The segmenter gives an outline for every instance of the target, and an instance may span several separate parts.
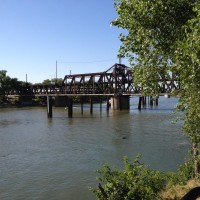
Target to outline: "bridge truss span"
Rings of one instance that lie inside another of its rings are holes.
[[[133,79],[133,74],[132,69],[123,64],[115,64],[107,70],[103,72],[82,74],[75,74],[65,75],[64,79],[62,84],[55,83],[53,84],[37,84],[29,85],[25,88],[16,90],[17,89],[6,91],[6,95],[27,95],[46,96],[50,95],[52,96],[61,95],[59,96],[82,95],[111,95],[109,96],[118,95],[139,95],[143,92],[141,86],[136,85]],[[169,79],[162,79],[158,80],[159,87],[161,92],[159,93],[170,93],[174,90],[179,89],[179,85],[175,78]],[[147,88],[150,90],[152,88]]]
[[[69,94],[110,94],[123,93],[129,94],[134,91],[136,94],[136,88],[133,87],[132,72],[130,68],[125,66],[126,65],[119,64],[115,64],[115,65],[108,69],[107,71],[96,73],[81,74],[67,75],[64,78],[64,93]]]

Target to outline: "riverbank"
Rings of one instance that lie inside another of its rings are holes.
[[[200,181],[198,180],[197,180],[191,179],[193,180],[189,180],[186,185],[173,185],[173,186],[171,185],[167,186],[165,190],[163,192],[162,190],[161,197],[162,199],[171,200],[181,199],[184,195],[192,189],[196,187],[199,187],[200,183]],[[197,200],[199,200],[200,198],[197,198]]]
[[[46,96],[37,97],[35,96],[21,96],[17,95],[15,96],[1,96],[0,99],[0,108],[4,108],[21,107],[28,106],[32,107],[37,106],[47,106],[47,100]],[[55,98],[52,99],[52,104],[57,107],[66,107],[68,103],[68,97],[64,97],[66,98],[60,100]],[[82,103],[90,103],[91,99],[91,97],[87,96],[82,97],[78,96],[74,96],[73,99],[73,103],[79,104]],[[107,97],[100,97],[102,98],[96,97],[92,97],[93,104],[94,103],[106,102],[107,101]]]
[[[35,106],[46,106],[46,98],[42,97],[32,97],[26,96],[28,97],[16,96],[1,96],[0,99],[0,108],[14,108],[19,107],[32,106],[30,107]]]

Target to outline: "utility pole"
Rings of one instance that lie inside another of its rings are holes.
[[[119,57],[119,64],[121,64],[121,57]]]
[[[57,83],[57,59],[56,62],[56,78],[55,82]]]

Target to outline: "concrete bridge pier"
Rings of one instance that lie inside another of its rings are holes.
[[[52,118],[52,103],[53,105],[52,97],[51,96],[47,96],[47,114],[48,118]]]
[[[116,96],[111,97],[111,103],[110,101],[111,105],[111,109],[116,110],[122,110],[129,109],[130,107],[130,100],[129,96],[118,95],[114,95]]]

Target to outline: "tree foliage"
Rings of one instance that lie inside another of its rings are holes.
[[[0,93],[1,97],[3,97],[8,94],[8,92],[14,91],[13,92],[17,94],[18,94],[19,90],[21,92],[27,93],[28,92],[27,89],[28,88],[30,87],[30,83],[25,83],[27,82],[20,81],[16,78],[12,78],[6,75],[7,71],[5,70],[0,70]]]
[[[124,159],[124,169],[118,169],[115,167],[112,168],[107,165],[103,165],[102,169],[98,171],[100,177],[97,179],[100,181],[98,189],[93,189],[97,199],[102,200],[102,199],[107,200],[121,200],[125,199],[130,200],[150,200],[155,199],[153,200],[159,199],[159,193],[164,186],[165,179],[162,173],[155,170],[150,170],[147,166],[140,162],[140,156],[137,156],[132,163],[126,156]]]
[[[116,9],[118,16],[112,23],[113,25],[127,30],[127,34],[121,34],[120,39],[122,43],[120,50],[120,56],[124,56],[128,57],[133,67],[134,77],[134,81],[143,88],[143,93],[150,95],[158,95],[162,91],[157,80],[161,79],[164,81],[172,77],[175,77],[181,88],[173,93],[180,96],[180,102],[178,109],[185,112],[184,125],[184,129],[187,137],[189,138],[193,145],[193,152],[196,175],[197,176],[199,169],[199,153],[198,153],[200,141],[200,36],[200,0],[140,0],[114,0]]]
[[[52,78],[54,79],[49,80],[51,79],[46,79],[41,83],[46,84],[57,84],[62,85],[63,83],[63,79],[61,78]]]

